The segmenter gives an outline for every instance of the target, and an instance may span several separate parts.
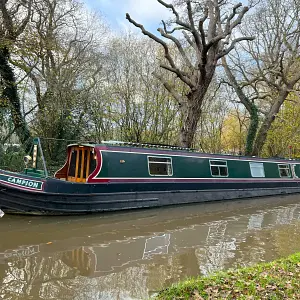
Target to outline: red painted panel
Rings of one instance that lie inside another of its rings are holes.
[[[97,158],[97,164],[96,168],[91,174],[88,178],[87,181],[89,183],[105,183],[109,182],[109,179],[105,178],[106,179],[96,178],[96,176],[101,172],[103,160],[102,157],[101,150],[105,150],[108,148],[104,146],[102,147],[100,147],[99,146],[94,148],[95,149],[95,153]]]

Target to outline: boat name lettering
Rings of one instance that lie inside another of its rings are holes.
[[[19,185],[26,186],[30,187],[37,188],[39,187],[39,183],[34,181],[22,179],[13,177],[9,177],[8,180],[8,182],[14,183]]]
[[[22,187],[27,188],[38,190],[42,190],[43,182],[29,179],[16,177],[3,174],[0,174],[0,180],[8,183]]]

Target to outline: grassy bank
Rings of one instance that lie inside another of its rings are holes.
[[[201,277],[187,280],[179,284],[173,286],[161,292],[156,299],[193,299],[197,300],[206,299],[300,299],[300,252],[285,259],[277,260],[271,263],[260,264],[255,266],[232,271],[222,272],[206,277]]]

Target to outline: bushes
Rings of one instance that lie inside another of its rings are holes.
[[[23,159],[26,154],[22,147],[18,145],[0,145],[0,168],[5,170],[14,171],[21,171],[25,168]]]

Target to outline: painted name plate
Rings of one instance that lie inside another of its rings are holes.
[[[3,174],[0,174],[0,181],[4,182],[17,186],[27,188],[25,189],[39,190],[41,191],[43,186],[43,182],[41,181],[33,180],[25,178],[15,177],[17,176],[11,176]]]

